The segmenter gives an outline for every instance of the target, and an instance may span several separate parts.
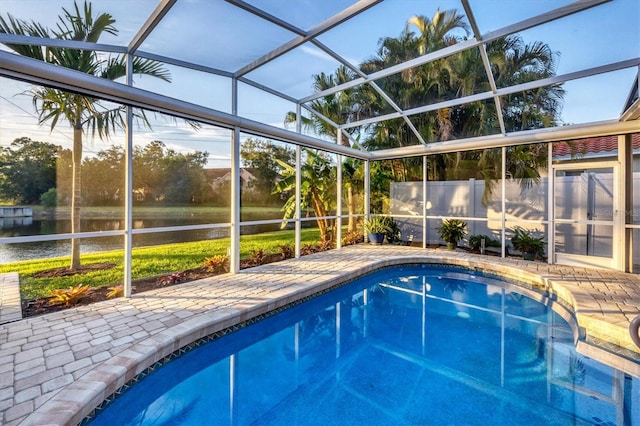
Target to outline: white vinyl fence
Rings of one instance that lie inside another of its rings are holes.
[[[436,229],[441,223],[442,217],[458,217],[468,222],[469,236],[479,234],[488,235],[500,241],[502,225],[501,181],[495,181],[492,193],[485,206],[482,201],[485,185],[483,180],[470,179],[465,181],[439,181],[427,183],[426,204],[427,227],[426,238],[428,245],[441,243]],[[613,176],[609,173],[581,173],[574,175],[559,176],[555,178],[556,196],[556,218],[578,220],[612,220]],[[547,178],[542,178],[540,183],[524,186],[514,180],[507,181],[505,187],[505,225],[508,243],[513,227],[522,227],[546,238],[549,206]],[[395,182],[390,185],[390,213],[399,224],[404,238],[410,238],[421,243],[423,237],[423,182]],[[613,238],[611,227],[606,226],[561,224],[556,227],[555,245],[558,252],[604,256],[610,256]],[[633,177],[640,182],[640,173]],[[640,191],[635,198],[640,199]],[[640,184],[633,187],[639,188]]]

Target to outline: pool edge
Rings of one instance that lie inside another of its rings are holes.
[[[274,293],[275,297],[242,309],[222,308],[199,314],[134,344],[111,358],[101,363],[64,388],[28,416],[21,424],[28,425],[41,425],[45,424],[72,425],[81,423],[96,407],[139,374],[164,358],[202,338],[284,306],[385,267],[419,263],[452,265],[489,272],[504,278],[526,283],[553,294],[572,308],[579,327],[583,327],[585,321],[590,323],[594,320],[581,311],[580,302],[581,292],[576,299],[572,288],[550,274],[534,272],[488,258],[484,259],[452,257],[444,253],[432,254],[414,254],[383,259],[368,259],[364,265],[352,270],[346,270],[315,283],[301,282],[293,283]],[[593,336],[589,328],[585,328],[585,340],[579,340],[577,347],[579,351],[589,356],[611,356],[610,352],[599,350],[587,341]],[[640,376],[640,365],[630,362],[624,368],[632,370],[631,375]],[[257,267],[251,272],[259,275],[261,267]]]

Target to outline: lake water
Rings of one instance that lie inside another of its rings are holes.
[[[72,246],[69,239],[59,241],[44,241],[29,243],[7,244],[0,244],[0,263],[46,258],[69,255]],[[61,219],[47,219],[17,218],[10,221],[5,219],[0,225],[0,238],[24,236],[46,235],[71,233],[71,220]],[[229,237],[229,230],[227,227],[202,230],[184,230],[172,232],[155,233],[134,235],[133,243],[134,247],[215,239]],[[194,215],[190,216],[167,218],[134,219],[133,223],[134,229],[142,229],[228,222],[228,214],[224,218],[213,215]],[[122,249],[124,242],[123,236],[82,239],[81,252],[86,253]],[[88,219],[81,221],[81,228],[83,232],[111,231],[124,229],[124,220],[116,219]],[[241,227],[241,234],[246,235],[280,230],[280,223],[265,225],[249,225]],[[282,216],[268,217],[261,213],[260,217],[250,217],[253,215],[243,215],[243,221],[278,219]],[[316,222],[305,222],[310,225]]]

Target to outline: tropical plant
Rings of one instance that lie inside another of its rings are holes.
[[[390,218],[383,216],[379,216],[375,215],[365,219],[364,224],[364,232],[368,234],[387,234],[387,232],[391,231],[390,222]]]
[[[359,243],[363,241],[364,240],[363,235],[360,231],[347,231],[343,237],[341,242],[343,246],[350,245],[354,245]]]
[[[482,58],[478,50],[469,49],[381,79],[376,84],[404,109],[427,103],[435,103],[490,90]],[[373,150],[486,135],[503,131],[498,125],[498,112],[492,102],[478,101],[413,116],[412,122],[419,136],[401,119],[380,121],[373,126],[372,136],[363,141],[363,146]],[[377,54],[359,66],[365,73],[371,74],[407,60],[439,50],[463,41],[462,32],[470,32],[463,16],[456,10],[437,11],[433,17],[413,16],[399,37],[382,38]],[[510,35],[488,43],[487,52],[496,84],[501,87],[553,77],[557,64],[557,55],[546,44],[539,42],[527,43],[518,35]],[[559,117],[564,90],[557,84],[506,96],[501,110],[507,132],[552,126]],[[500,149],[461,152],[428,156],[427,174],[430,180],[483,178],[486,183],[483,201],[486,206],[494,188],[494,182],[501,177]],[[510,147],[507,158],[507,172],[510,178],[518,180],[524,187],[540,180],[539,169],[546,167],[546,154],[533,145],[524,147]],[[386,170],[394,175],[400,162],[406,167],[421,168],[422,159],[399,159],[384,163]],[[375,117],[389,112],[386,103],[372,102],[361,114],[371,111]]]
[[[317,245],[317,251],[326,251],[335,248],[335,244],[334,240],[322,240],[324,241],[319,241]]]
[[[300,251],[302,256],[311,254],[316,253],[319,251],[318,246],[314,244],[310,244],[303,244]]]
[[[345,135],[339,135],[340,130],[334,126],[358,119],[362,114],[366,114],[364,110],[369,103],[361,98],[368,96],[368,91],[349,88],[340,92],[318,98],[309,103],[309,108],[314,111],[309,118],[301,116],[300,121],[304,128],[313,130],[316,134],[328,137],[344,146],[351,146],[350,139]],[[343,166],[343,177],[347,195],[347,205],[349,214],[348,231],[356,231],[357,222],[356,217],[357,212],[356,193],[363,190],[363,179],[358,173],[359,167],[358,160],[346,160]],[[348,82],[357,78],[355,72],[341,65],[333,74],[321,73],[313,76],[313,87],[316,92],[321,92],[331,88]],[[296,112],[288,112],[285,117],[285,125],[295,123],[298,118]]]
[[[532,235],[530,231],[524,230],[523,228],[517,227],[512,230],[513,234],[511,241],[514,248],[522,253],[524,258],[527,258],[533,260],[537,257],[544,254],[544,249],[546,244],[543,237],[536,237]]]
[[[116,298],[125,296],[124,295],[124,285],[117,285],[119,286],[108,287],[109,292],[106,295],[108,299]]]
[[[441,239],[446,242],[449,249],[453,249],[457,247],[458,243],[466,236],[467,232],[467,223],[459,219],[444,219],[441,225],[436,229],[439,234]]]
[[[214,273],[223,273],[229,271],[229,256],[225,255],[215,255],[204,259],[204,265],[207,271]]]
[[[388,216],[388,230],[385,234],[387,241],[392,244],[400,241],[401,237],[401,231],[398,223],[392,218]]]
[[[485,241],[485,247],[493,247],[497,248],[501,247],[500,241],[490,236],[481,234],[476,234],[470,236],[468,240],[469,247],[474,250],[480,250],[483,238]]]
[[[81,167],[83,147],[83,136],[85,132],[97,135],[102,139],[108,139],[113,132],[124,127],[126,120],[126,106],[108,104],[99,99],[48,87],[35,87],[31,93],[40,124],[50,122],[52,131],[61,122],[66,121],[73,130],[73,142],[71,216],[71,233],[81,233],[80,221],[81,193]],[[49,29],[39,23],[18,19],[8,14],[6,18],[0,16],[0,33],[91,43],[98,43],[103,34],[117,35],[118,31],[114,25],[116,20],[109,13],[101,13],[94,16],[91,3],[86,1],[81,9],[76,2],[72,11],[63,8],[63,14],[59,15],[56,29]],[[104,57],[96,51],[88,49],[81,50],[65,47],[59,47],[54,44],[44,47],[35,45],[3,43],[9,48],[18,54],[114,81],[127,76],[126,56],[122,55]],[[132,73],[151,76],[169,82],[170,78],[169,72],[159,62],[134,56],[132,63]],[[73,237],[70,269],[77,269],[80,265],[80,240]],[[136,110],[133,115],[137,122],[150,126],[144,111]]]
[[[166,275],[161,276],[159,280],[157,281],[162,285],[173,285],[185,280],[187,278],[185,273],[183,272],[176,272],[178,273],[173,273]]]
[[[295,255],[295,249],[292,245],[288,244],[283,244],[278,246],[283,259],[289,259],[294,257]]]
[[[258,265],[262,265],[266,262],[267,256],[267,254],[264,249],[260,248],[256,249],[251,250],[251,256],[250,260],[252,264],[258,266]]]
[[[50,300],[50,304],[56,304],[61,303],[70,306],[74,305],[80,302],[80,300],[86,296],[90,289],[90,285],[77,285],[77,286],[66,288],[68,289],[57,289],[52,291],[52,296],[53,296]]]
[[[301,184],[300,188],[301,200],[301,208],[313,210],[320,233],[321,241],[333,240],[335,229],[333,220],[326,218],[331,211],[335,209],[336,199],[335,193],[336,189],[336,168],[331,159],[319,152],[312,150],[306,150],[306,157],[301,167]],[[284,219],[293,218],[296,212],[296,198],[295,194],[296,182],[296,171],[294,167],[281,161],[277,160],[282,168],[282,178],[275,186],[273,192],[278,193],[292,194],[281,208],[284,212]],[[287,222],[283,220],[282,229],[286,226]]]

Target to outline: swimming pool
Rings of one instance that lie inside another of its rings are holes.
[[[574,328],[567,324],[568,312],[534,291],[458,267],[414,265],[381,270],[193,350],[159,368],[128,389],[95,416],[92,425],[305,424],[510,424],[544,425],[581,424],[639,424],[639,380],[576,353]]]

